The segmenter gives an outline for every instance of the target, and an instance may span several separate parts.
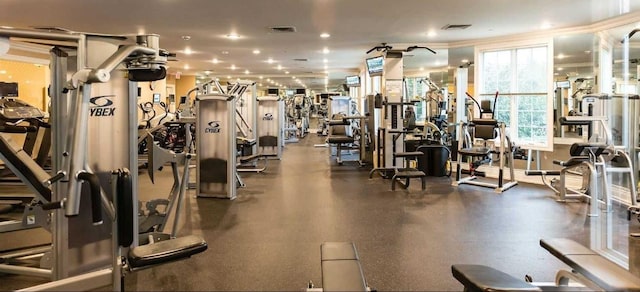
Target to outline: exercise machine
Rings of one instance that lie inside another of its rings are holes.
[[[28,39],[35,43],[62,41],[65,45],[51,48],[51,87],[50,85],[53,147],[52,153],[53,175],[44,180],[53,189],[50,203],[40,206],[51,215],[51,228],[53,236],[51,282],[27,288],[28,291],[56,290],[92,290],[110,285],[115,292],[123,289],[122,275],[124,270],[135,270],[186,257],[206,249],[206,242],[195,236],[169,240],[137,248],[136,192],[137,188],[137,126],[136,103],[137,83],[163,79],[166,75],[165,66],[169,53],[159,48],[159,38],[156,34],[135,36],[135,43],[127,42],[127,37],[83,34],[72,32],[61,33],[2,28],[0,37]],[[124,247],[131,247],[126,257],[120,253]],[[111,220],[102,220],[104,214]]]
[[[506,132],[506,127],[504,123],[498,121],[494,118],[495,108],[498,96],[498,92],[496,92],[493,102],[493,110],[489,101],[484,100],[482,105],[468,93],[466,93],[468,97],[474,101],[480,111],[480,118],[477,118],[468,123],[462,123],[460,127],[460,131],[464,136],[464,143],[460,143],[457,155],[456,178],[452,185],[457,186],[464,184],[468,184],[485,187],[492,188],[497,192],[501,193],[516,185],[514,173],[512,144]],[[484,176],[484,173],[478,172],[477,168],[484,164],[491,163],[495,154],[499,160],[498,179],[497,183],[482,182],[476,180],[478,176]],[[470,176],[463,178],[461,165],[464,158],[468,158],[469,166],[468,172]],[[507,164],[509,168],[509,181],[505,183],[504,176],[504,169]]]
[[[451,265],[452,274],[464,287],[464,291],[636,291],[640,290],[640,278],[613,262],[607,259],[595,251],[572,240],[563,238],[540,239],[540,246],[548,251],[565,264],[569,266],[570,270],[559,270],[556,274],[555,283],[535,283],[530,275],[526,275],[524,280],[512,276],[506,273],[484,265]],[[573,282],[580,286],[569,285]]]
[[[216,93],[208,93],[197,95],[195,100],[196,108],[196,151],[197,155],[196,166],[196,193],[198,197],[224,198],[232,200],[236,198],[238,185],[243,186],[242,180],[237,172],[237,151],[236,138],[237,134],[236,113],[236,98],[241,95],[247,88],[256,83],[251,81],[239,81],[235,83],[228,89],[224,88],[215,80],[209,84],[214,84]]]

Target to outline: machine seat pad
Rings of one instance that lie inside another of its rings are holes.
[[[408,158],[422,156],[424,155],[424,153],[420,151],[415,151],[411,152],[398,152],[393,154],[394,157],[397,158]]]
[[[416,178],[425,177],[426,175],[424,172],[416,169],[410,168],[404,168],[406,169],[399,168],[401,169],[397,169],[395,173],[394,178]]]
[[[525,175],[530,176],[536,176],[549,175],[556,176],[560,175],[560,171],[550,170],[528,170],[530,171],[525,171]]]
[[[334,136],[329,136],[327,139],[327,143],[334,144],[343,144],[354,143],[354,141],[355,141],[353,137],[336,135]]]
[[[573,156],[566,161],[558,160],[553,160],[554,164],[566,167],[569,167],[577,165],[584,162],[588,162],[590,157],[586,156]]]
[[[464,148],[459,150],[458,152],[463,155],[467,156],[482,157],[489,155],[491,153],[492,149],[487,147],[473,147],[471,148]]]
[[[591,125],[592,123],[592,121],[579,121],[567,120],[566,117],[562,117],[559,121],[561,125],[567,125],[584,126]]]
[[[367,291],[367,285],[359,262],[359,258],[354,244],[349,242],[326,242],[321,245],[322,286],[324,291]]]
[[[239,159],[241,163],[247,163],[264,157],[266,156],[261,153],[258,153],[254,154],[246,156],[240,156]]]
[[[344,119],[339,119],[341,120],[330,120],[328,124],[330,125],[328,126],[343,126],[350,125],[349,121]]]
[[[452,265],[452,274],[458,281],[464,285],[466,291],[474,292],[477,291],[543,291],[540,288],[531,284],[500,271],[487,266],[479,265]]]
[[[183,259],[187,258],[193,255],[197,254],[206,250],[208,246],[204,239],[195,235],[191,235],[159,242],[147,245],[140,246],[130,249],[128,256],[128,262],[131,268],[134,269],[143,268],[148,266],[161,264]]]
[[[606,291],[640,291],[640,279],[627,270],[598,254],[592,250],[576,242],[569,239],[544,239],[540,241],[540,245],[566,264],[574,271],[582,275]]]

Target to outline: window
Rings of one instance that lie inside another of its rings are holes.
[[[412,100],[421,100],[420,102],[415,104],[414,110],[416,114],[416,121],[424,121],[426,118],[426,106],[424,100],[425,95],[427,90],[427,86],[421,82],[421,78],[407,77],[409,78],[405,78],[405,95],[407,99]]]
[[[478,71],[480,83],[480,99],[494,101],[495,93],[499,94],[494,106],[494,116],[497,120],[506,124],[508,134],[515,143],[526,148],[545,150],[552,150],[552,119],[551,114],[552,102],[551,87],[552,71],[552,57],[553,53],[548,50],[552,46],[548,43],[541,45],[525,46],[516,48],[481,51],[479,55],[480,62]]]

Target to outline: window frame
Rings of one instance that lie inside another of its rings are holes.
[[[547,64],[546,113],[546,131],[547,135],[545,143],[517,143],[517,145],[524,149],[528,149],[544,151],[553,151],[553,143],[554,136],[553,127],[554,123],[553,118],[553,70],[554,54],[553,37],[545,37],[526,40],[516,40],[475,46],[475,63],[478,67],[475,71],[474,78],[476,85],[477,99],[485,92],[483,75],[484,53],[507,50],[511,50],[514,52],[518,49],[547,46]],[[511,115],[512,115],[510,128],[508,132],[512,133],[517,130],[518,125],[517,116],[512,113],[517,110],[517,96],[513,96],[510,101]],[[473,116],[479,116],[477,109]],[[513,81],[516,77],[511,76]],[[503,94],[512,94],[506,92]]]

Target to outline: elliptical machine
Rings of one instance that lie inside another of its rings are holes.
[[[458,151],[458,163],[456,169],[456,180],[451,184],[457,186],[461,184],[470,184],[485,187],[493,188],[497,193],[501,193],[518,184],[514,179],[513,156],[513,146],[510,139],[506,133],[506,125],[502,122],[498,122],[494,117],[498,95],[497,91],[493,101],[493,109],[489,100],[484,100],[480,103],[468,93],[465,94],[477,105],[480,112],[480,117],[473,120],[469,123],[462,123],[460,130],[464,136],[463,143],[460,143],[460,147]],[[486,176],[485,173],[477,170],[481,165],[492,163],[494,154],[498,156],[499,164],[498,183],[492,183],[476,181],[476,178],[480,176]],[[462,178],[462,171],[461,164],[465,157],[468,159],[469,165],[468,173],[469,177]],[[509,182],[504,183],[504,168],[508,163],[510,176]]]

